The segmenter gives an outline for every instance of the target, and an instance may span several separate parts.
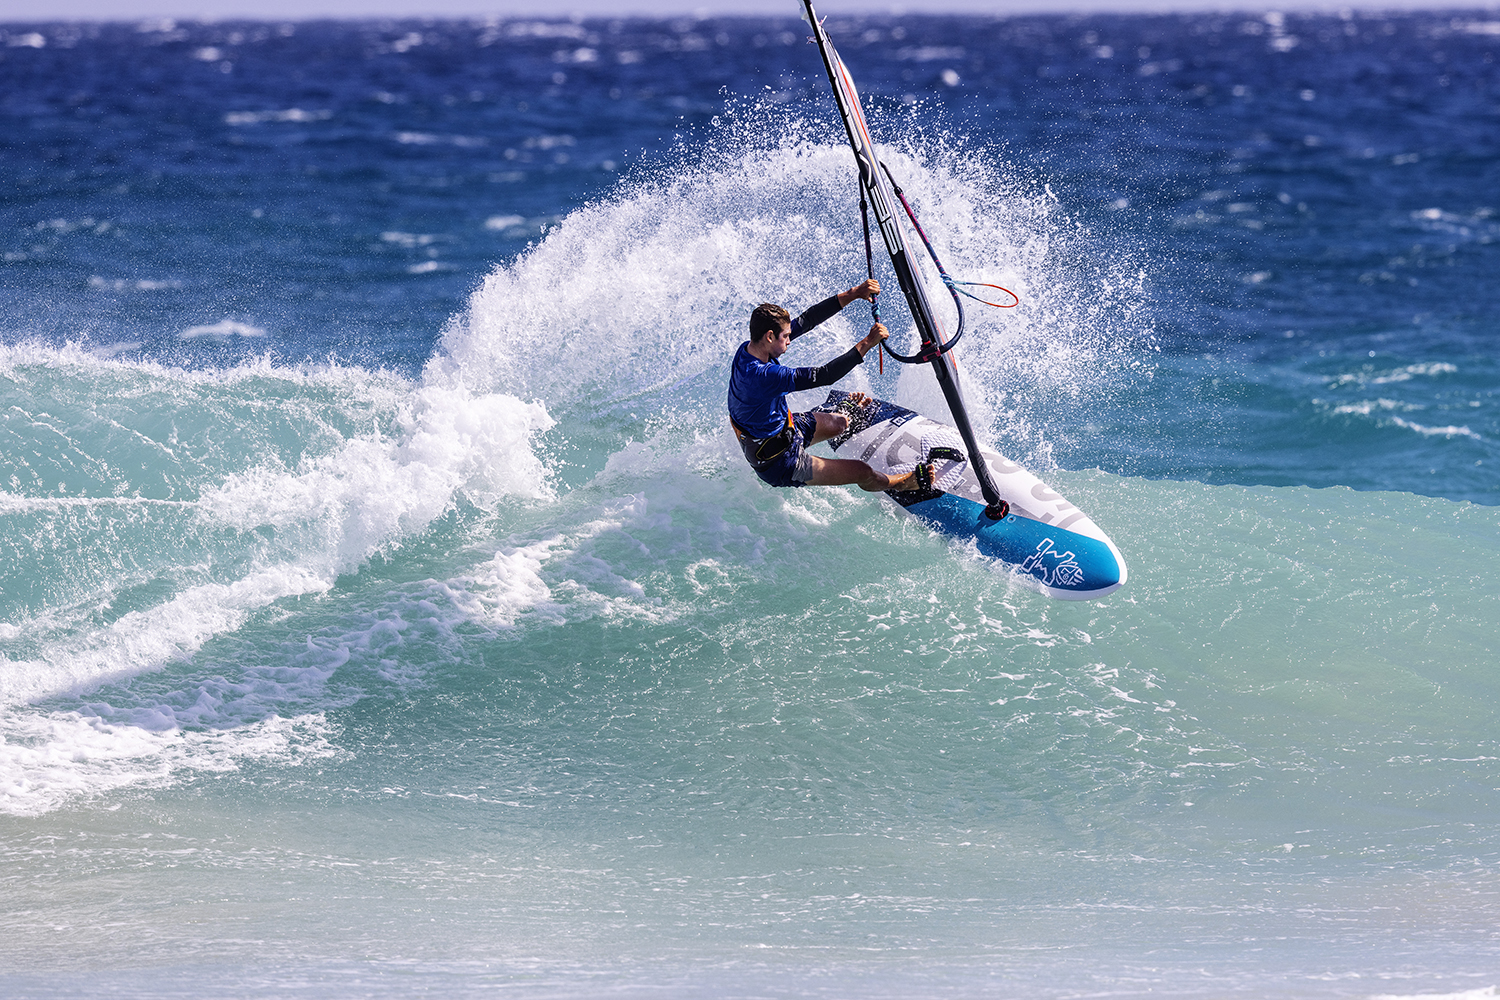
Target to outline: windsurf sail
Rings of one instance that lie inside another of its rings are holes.
[[[892,355],[905,363],[930,363],[966,448],[972,468],[980,484],[988,514],[997,519],[1003,516],[1005,505],[980,455],[980,447],[969,420],[956,367],[948,355],[961,334],[962,312],[960,305],[960,328],[950,337],[928,299],[926,288],[917,275],[915,260],[894,210],[899,196],[889,174],[878,158],[853,80],[817,17],[811,0],[803,0],[805,15],[814,33],[858,167],[862,200],[868,201],[920,338],[920,346],[912,356]]]

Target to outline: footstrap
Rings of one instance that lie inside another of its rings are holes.
[[[966,461],[965,456],[956,449],[946,446],[938,446],[929,450],[927,462],[918,466],[919,483],[922,483],[924,489],[930,489],[933,477],[932,462],[936,460]],[[985,506],[985,513],[988,518],[995,521],[1005,520],[1010,511],[1010,505],[1003,499],[996,504]],[[924,469],[926,478],[923,480]]]

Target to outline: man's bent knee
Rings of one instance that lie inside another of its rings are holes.
[[[819,411],[815,413],[816,427],[813,443],[821,442],[840,435],[848,429],[849,423],[847,416],[841,413],[831,413]]]

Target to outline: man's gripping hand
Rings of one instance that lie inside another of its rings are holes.
[[[869,333],[855,345],[861,356],[865,356],[869,351],[877,347],[888,338],[889,334],[884,324],[876,323],[872,327]]]
[[[844,292],[840,293],[838,297],[840,308],[846,307],[849,303],[857,299],[864,299],[868,301],[873,301],[874,297],[880,293],[880,285],[877,279],[871,277],[858,285]]]

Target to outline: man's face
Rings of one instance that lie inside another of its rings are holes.
[[[791,326],[789,322],[784,322],[779,331],[773,332],[767,335],[766,340],[768,347],[769,355],[773,360],[777,359],[787,351],[791,342]]]

